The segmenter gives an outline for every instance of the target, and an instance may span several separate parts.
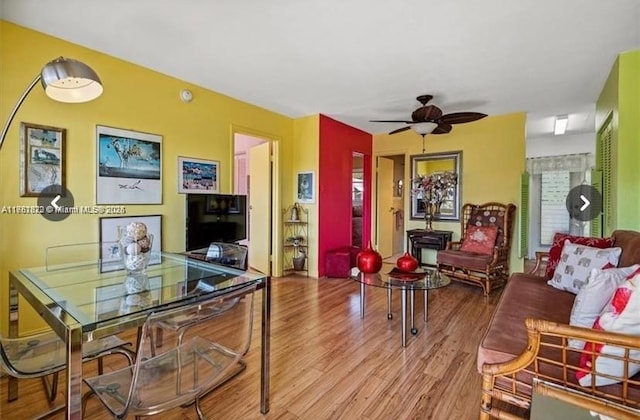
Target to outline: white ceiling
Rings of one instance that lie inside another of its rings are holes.
[[[403,125],[367,122],[371,119],[406,119],[419,104],[414,97],[429,92],[443,112],[474,111],[495,115],[523,111],[528,113],[528,137],[550,135],[554,114],[570,114],[568,133],[594,132],[594,104],[618,53],[640,48],[640,0],[447,0],[135,0],[0,0],[0,14],[4,19],[158,71],[294,118],[321,113],[371,133],[387,132]]]

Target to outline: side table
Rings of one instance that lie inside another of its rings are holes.
[[[415,325],[414,315],[415,313],[415,291],[423,291],[424,305],[424,321],[427,322],[428,297],[428,291],[434,289],[446,286],[450,284],[450,278],[437,272],[436,270],[419,268],[413,273],[417,276],[410,278],[400,275],[393,274],[393,271],[387,272],[388,267],[384,267],[379,273],[367,274],[363,273],[354,268],[351,275],[352,279],[360,283],[360,313],[361,319],[364,319],[365,292],[365,286],[369,286],[386,289],[388,301],[388,311],[387,318],[392,320],[391,311],[391,293],[393,289],[401,291],[401,341],[402,347],[406,347],[407,343],[407,305],[409,308],[409,315],[411,323],[411,334],[416,335],[418,331]]]
[[[453,231],[448,231],[417,229],[414,229],[406,231],[407,241],[407,249],[419,262],[421,266],[428,265],[422,262],[422,249],[440,250],[444,250],[448,242],[452,241]]]

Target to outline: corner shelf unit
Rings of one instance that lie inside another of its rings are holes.
[[[300,274],[308,277],[308,210],[296,203],[283,210],[283,233],[282,237],[283,243],[283,275],[294,274]],[[288,238],[302,237],[301,241],[293,241]]]

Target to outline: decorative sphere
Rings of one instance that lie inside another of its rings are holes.
[[[127,245],[125,249],[126,249],[126,254],[131,255],[136,255],[141,252],[141,248],[139,244],[135,243],[130,243],[132,244]]]
[[[126,236],[135,240],[139,240],[147,236],[147,228],[145,224],[140,222],[130,222],[126,227]]]
[[[406,251],[403,256],[399,258],[396,263],[397,267],[402,271],[408,272],[412,272],[418,268],[419,264],[418,260],[412,256]]]
[[[380,254],[372,248],[371,243],[369,243],[368,247],[364,250],[359,253],[356,258],[356,263],[359,270],[363,273],[378,273],[382,266],[382,258]]]
[[[142,252],[147,252],[150,250],[151,246],[151,242],[149,237],[147,236],[145,236],[145,237],[137,241],[137,243],[141,249]]]

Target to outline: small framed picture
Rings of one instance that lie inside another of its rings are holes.
[[[20,150],[20,195],[24,197],[32,197],[41,195],[54,196],[60,192],[64,182],[63,147],[66,135],[66,129],[27,123],[22,122],[20,130]]]
[[[178,157],[178,193],[201,194],[210,194],[219,192],[219,161],[206,160],[184,157]]]
[[[311,171],[304,172],[297,172],[297,189],[296,200],[300,203],[315,203],[315,172]]]
[[[144,216],[102,217],[99,219],[100,225],[100,272],[107,272],[117,270],[122,268],[120,253],[118,247],[118,227],[127,225],[132,222],[143,222],[147,227],[147,233],[153,235],[153,239],[151,249],[151,257],[149,265],[159,264],[161,260],[160,254],[162,242],[162,215],[146,215]]]
[[[97,163],[96,204],[162,204],[162,159],[161,152],[162,136],[154,134],[133,131],[97,125],[96,129],[97,145]]]

